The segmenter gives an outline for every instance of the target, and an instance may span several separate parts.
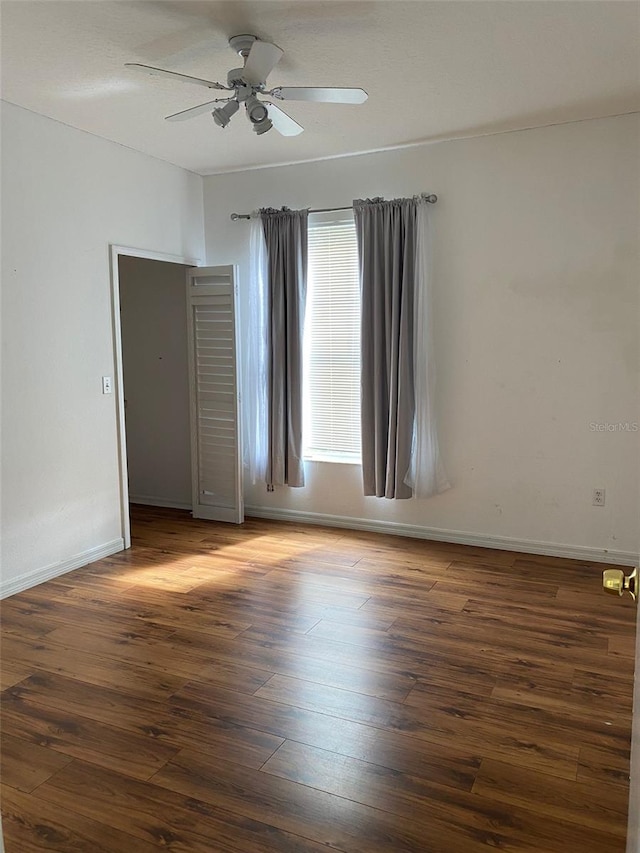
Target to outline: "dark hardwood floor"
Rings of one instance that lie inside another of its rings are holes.
[[[252,520],[240,527],[192,520],[186,512],[133,508],[134,548],[12,597],[2,606],[2,809],[7,853],[146,853],[160,849],[185,853],[410,853],[473,853],[490,850],[547,853],[623,853],[625,845],[634,651],[635,606],[601,593],[601,565],[355,532]]]

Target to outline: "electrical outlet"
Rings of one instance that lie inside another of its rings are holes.
[[[597,488],[593,490],[593,506],[605,506],[605,489],[601,488]]]

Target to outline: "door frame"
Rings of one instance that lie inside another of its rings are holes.
[[[117,433],[119,480],[119,498],[121,522],[121,531],[125,549],[131,548],[131,538],[129,508],[129,497],[124,394],[123,364],[119,265],[119,256],[125,256],[177,264],[193,267],[201,266],[201,259],[114,244],[109,244],[112,315],[112,327],[114,360]]]
[[[629,804],[627,842],[627,853],[640,853],[640,601],[637,606],[638,611],[636,623],[636,646],[632,730],[631,760],[630,775]]]

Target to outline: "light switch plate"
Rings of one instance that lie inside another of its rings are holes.
[[[102,376],[102,384],[103,394],[112,394],[112,377],[108,376]]]

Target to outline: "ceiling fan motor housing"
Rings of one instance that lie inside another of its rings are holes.
[[[245,101],[257,91],[259,91],[259,88],[246,83],[241,79],[240,80],[236,80],[231,84],[235,90],[233,97],[240,102]],[[234,74],[242,69],[235,69],[229,75]]]
[[[244,68],[236,68],[229,71],[227,77],[227,84],[230,88],[234,88],[238,86],[246,86],[243,76]]]

